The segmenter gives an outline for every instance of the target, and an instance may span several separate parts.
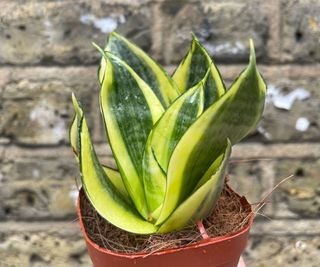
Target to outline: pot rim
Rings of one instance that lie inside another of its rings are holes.
[[[127,253],[117,252],[101,247],[92,241],[88,236],[84,226],[82,217],[81,213],[80,200],[80,192],[84,193],[83,188],[81,187],[78,194],[77,209],[80,227],[83,234],[87,243],[94,248],[100,252],[115,256],[131,259],[142,258],[152,255],[157,255],[170,254],[181,251],[196,248],[200,248],[209,245],[230,240],[237,237],[242,235],[249,231],[254,219],[254,213],[253,213],[250,205],[245,197],[240,195],[236,192],[228,185],[227,185],[236,195],[240,197],[240,200],[243,206],[250,206],[251,211],[249,220],[245,226],[241,229],[229,235],[222,236],[216,237],[210,237],[194,243],[187,245],[175,248],[166,249],[154,252],[134,253]]]

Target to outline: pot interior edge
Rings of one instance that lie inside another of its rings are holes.
[[[119,252],[115,252],[111,250],[101,247],[92,241],[87,234],[83,222],[81,212],[80,194],[84,194],[83,188],[80,188],[78,197],[77,206],[77,210],[79,221],[80,227],[85,239],[88,244],[101,252],[120,257],[123,257],[131,259],[145,257],[149,255],[159,255],[177,252],[182,250],[186,250],[205,246],[216,243],[221,242],[232,239],[245,234],[249,231],[253,222],[254,218],[251,207],[246,198],[241,196],[235,192],[241,198],[240,200],[242,205],[246,207],[250,207],[250,217],[247,224],[241,229],[229,235],[222,236],[209,238],[208,239],[204,239],[198,242],[184,246],[176,248],[172,248],[159,251],[152,253],[136,253],[128,254]],[[232,188],[228,184],[227,186],[234,192]]]

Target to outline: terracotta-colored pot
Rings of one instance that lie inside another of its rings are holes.
[[[198,267],[236,267],[240,257],[245,248],[248,239],[249,231],[253,221],[254,216],[252,214],[247,225],[239,231],[231,235],[214,238],[208,238],[196,243],[182,247],[160,251],[151,254],[145,253],[127,254],[114,252],[99,246],[89,239],[83,224],[80,205],[80,194],[84,194],[82,188],[79,193],[78,202],[78,213],[80,226],[86,240],[88,251],[94,266],[97,267],[130,267],[134,266],[141,267]],[[241,203],[244,208],[251,208],[246,199],[242,196]]]

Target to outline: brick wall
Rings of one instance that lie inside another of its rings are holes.
[[[0,4],[0,242],[0,266],[91,266],[84,243],[77,225],[74,204],[76,189],[75,177],[79,176],[77,167],[68,144],[68,128],[73,112],[70,97],[72,90],[83,102],[98,150],[105,163],[112,163],[111,151],[106,144],[98,108],[96,72],[99,55],[91,44],[91,40],[103,46],[108,32],[116,30],[130,38],[163,64],[171,71],[187,51],[190,40],[190,31],[194,32],[214,56],[228,85],[236,76],[248,61],[248,38],[254,38],[259,66],[268,84],[269,92],[265,114],[257,132],[235,147],[229,169],[232,182],[241,193],[246,194],[251,202],[256,202],[278,182],[290,174],[295,174],[295,178],[285,184],[273,195],[272,200],[261,212],[265,215],[257,217],[245,256],[249,267],[261,266],[288,266],[311,267],[320,265],[320,103],[320,0],[250,0],[204,1],[197,0],[181,1],[147,0],[45,1],[16,1],[2,0]]]

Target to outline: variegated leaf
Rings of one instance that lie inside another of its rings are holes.
[[[144,188],[149,210],[149,220],[154,220],[156,219],[152,214],[158,207],[162,205],[164,198],[166,187],[166,175],[161,168],[156,160],[151,146],[151,142],[153,134],[153,131],[151,131],[146,144],[143,161],[143,172]]]
[[[225,92],[225,86],[220,74],[217,68],[207,52],[203,46],[199,42],[197,38],[193,36],[192,44],[190,50],[186,56],[175,71],[173,75],[173,79],[177,85],[181,94],[201,81],[209,68],[210,70],[210,74],[204,85],[205,100],[204,105],[205,109],[213,103],[222,96]]]
[[[207,74],[201,81],[182,95],[168,108],[155,126],[154,126],[151,146],[157,161],[163,170],[167,172],[168,165],[171,155],[180,139],[186,131],[203,111],[204,105],[204,99],[203,86],[208,76]]]
[[[144,159],[144,185],[148,204],[151,212],[158,208],[163,203],[166,187],[166,173],[169,160],[174,149],[183,134],[203,111],[203,85],[208,75],[206,75],[203,80],[178,98],[165,112],[154,127],[152,132],[149,137],[146,145]],[[153,217],[152,219],[157,219]]]
[[[110,52],[124,61],[147,83],[154,92],[164,107],[168,106],[179,96],[179,92],[176,86],[170,77],[163,68],[159,65],[141,49],[125,38],[114,32],[109,35],[109,39],[105,50]],[[102,60],[100,65],[99,72],[99,79],[102,84],[103,80],[105,75],[105,67],[106,65],[104,60]]]
[[[194,122],[181,139],[171,157],[167,174],[167,188],[166,195],[161,213],[159,218],[157,224],[163,223],[175,209],[192,191],[201,177],[209,167],[213,159],[217,157],[221,152],[226,138],[229,138],[232,144],[237,143],[255,128],[261,116],[264,106],[264,100],[266,92],[266,86],[256,67],[255,55],[252,41],[251,40],[250,61],[248,67],[244,70],[232,85],[230,89],[216,102],[212,105]]]
[[[111,223],[120,228],[127,231],[140,234],[148,234],[156,232],[157,228],[152,224],[144,220],[130,203],[126,201],[126,200],[108,178],[105,172],[99,162],[92,144],[86,121],[83,114],[74,96],[73,100],[75,109],[76,109],[79,128],[78,136],[79,142],[79,147],[78,151],[80,166],[82,184],[85,192],[88,198],[98,213]]]
[[[126,188],[137,209],[144,218],[148,219],[148,213],[143,186],[143,175],[142,162],[145,145],[149,134],[153,126],[162,114],[164,110],[160,102],[149,86],[123,61],[110,53],[105,53],[100,50],[105,57],[106,61],[105,75],[107,78],[103,80],[100,93],[100,103],[108,137],[117,165]]]
[[[102,166],[105,173],[108,178],[111,182],[117,189],[122,195],[125,198],[130,202],[131,200],[128,194],[124,185],[120,174],[118,171],[106,166]],[[72,122],[69,133],[70,142],[75,156],[77,160],[78,161],[79,161],[78,156],[79,138],[78,140],[79,134],[78,136],[79,128],[79,119],[77,114],[75,114],[75,115]],[[73,101],[76,103],[78,112],[80,112],[82,117],[82,111],[77,102]],[[75,100],[75,96],[73,94],[72,98]]]
[[[102,165],[102,167],[107,177],[111,182],[117,189],[120,194],[130,203],[132,203],[132,202],[123,182],[121,175],[118,171],[106,166]]]
[[[215,160],[202,178],[200,183],[196,187],[196,188],[185,201],[183,201],[163,224],[159,228],[158,232],[165,233],[180,229],[189,224],[189,223],[193,223],[200,219],[205,218],[211,212],[215,205],[215,203],[220,195],[223,187],[224,181],[224,174],[227,163],[231,153],[231,144],[229,140],[222,154]]]

